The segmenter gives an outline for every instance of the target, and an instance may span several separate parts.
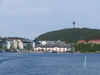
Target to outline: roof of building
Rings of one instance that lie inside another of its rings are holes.
[[[100,39],[90,39],[92,40],[88,40],[91,41],[100,41]]]
[[[82,42],[86,43],[86,41],[84,40],[80,40],[77,42]]]
[[[66,44],[68,45],[36,45],[35,48],[40,47],[71,47],[71,44]]]

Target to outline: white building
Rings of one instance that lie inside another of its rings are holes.
[[[23,49],[23,45],[21,39],[8,39],[7,41],[6,39],[7,45],[7,49],[11,49],[11,47],[15,49],[19,49],[17,48],[22,49]]]
[[[33,49],[36,51],[42,50],[47,51],[53,51],[62,52],[66,52],[71,51],[71,45],[69,44],[65,45],[38,45]]]
[[[61,43],[61,41],[59,40],[57,41],[39,41],[41,45],[60,45]]]

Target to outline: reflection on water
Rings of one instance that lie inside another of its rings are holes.
[[[76,54],[72,53],[74,54],[68,53],[0,53],[0,75],[99,75],[100,73],[100,68],[99,63],[100,65],[100,58],[99,60],[100,54]],[[85,70],[84,67],[84,59],[86,55],[87,57],[87,61],[85,66]]]

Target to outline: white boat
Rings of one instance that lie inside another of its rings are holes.
[[[57,53],[57,51],[49,51],[49,53]]]

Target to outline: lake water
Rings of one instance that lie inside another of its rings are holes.
[[[78,53],[80,54],[72,53],[0,53],[0,75],[100,75],[100,54],[84,54]],[[85,56],[87,56],[86,68],[84,68],[84,64]]]

